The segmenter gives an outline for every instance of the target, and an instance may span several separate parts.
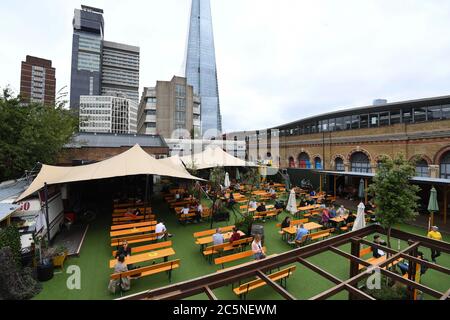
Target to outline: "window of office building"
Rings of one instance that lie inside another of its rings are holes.
[[[176,96],[179,97],[185,97],[186,95],[186,87],[184,85],[176,84]]]
[[[400,110],[394,110],[390,112],[390,123],[391,125],[401,123],[401,115]]]
[[[362,152],[357,152],[353,153],[350,160],[351,164],[351,171],[356,172],[360,172],[369,173],[371,172],[370,163],[368,156]]]
[[[298,160],[299,168],[311,168],[311,166],[310,159],[308,154],[304,152],[301,152],[298,156]]]
[[[342,158],[341,159],[340,157],[335,159],[335,170],[338,171],[343,171],[345,170],[344,166],[344,162]]]
[[[450,179],[450,151],[447,151],[442,157],[440,163],[440,177],[444,179]]]
[[[421,177],[429,177],[429,175],[428,164],[426,160],[422,159],[416,163],[416,176]]]
[[[450,105],[443,105],[442,108],[442,119],[450,119]]]
[[[350,116],[346,116],[345,119],[345,130],[347,130],[351,129],[351,123],[352,119],[351,121],[352,117]]]
[[[435,120],[440,120],[442,117],[442,110],[441,106],[431,106],[433,107],[428,107],[427,111],[428,115],[427,114],[428,121]]]
[[[379,114],[375,113],[377,114],[370,114],[369,119],[370,119],[369,122],[369,126],[372,127],[378,127],[379,123]]]
[[[390,124],[389,121],[389,112],[383,112],[379,114],[379,125],[382,126],[388,126]]]
[[[421,108],[414,108],[414,121],[415,123],[419,122],[423,122],[426,121],[427,115],[427,108],[425,107]]]
[[[351,118],[351,128],[354,129],[359,129],[360,123],[360,116],[358,115],[353,115]]]
[[[343,117],[339,117],[341,118],[336,118],[336,131],[345,130],[345,122]]]

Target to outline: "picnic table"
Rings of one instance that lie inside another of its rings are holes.
[[[200,251],[203,251],[204,247],[208,244],[213,242],[213,235],[212,235],[204,237],[198,238],[197,237],[196,244],[200,244]],[[231,237],[232,233],[233,232],[229,231],[222,234],[224,238],[224,241],[228,240]],[[241,237],[245,236],[245,233],[239,230],[238,232],[241,236]]]
[[[150,226],[156,225],[156,221],[154,220],[150,220],[152,221],[148,221],[132,223],[116,225],[112,225],[111,227],[111,231],[119,230],[124,229],[136,228]]]
[[[339,216],[332,218],[330,220],[338,224],[343,222],[347,219],[348,215],[347,213],[347,215]]]
[[[112,231],[110,233],[110,237],[116,237],[121,236],[134,235],[134,234],[151,232],[155,230],[155,226],[148,226],[146,227],[132,228],[120,230]]]
[[[175,255],[175,253],[174,249],[170,247],[171,248],[167,248],[159,250],[151,251],[139,254],[129,256],[125,257],[125,262],[128,264],[135,264],[144,262],[148,261],[152,261],[163,257],[165,262],[169,256]],[[111,259],[109,265],[110,268],[114,268],[115,265],[117,261],[117,259]]]
[[[322,225],[319,224],[315,222],[309,222],[303,224],[304,228],[311,232],[318,229],[322,228]],[[293,225],[295,226],[291,226],[286,228],[281,229],[286,233],[290,236],[285,238],[288,240],[293,236],[295,236],[297,232],[297,226]]]

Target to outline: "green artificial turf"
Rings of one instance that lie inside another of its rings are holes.
[[[68,259],[65,264],[65,270],[71,265],[79,265],[81,272],[81,289],[68,290],[66,282],[70,275],[65,272],[58,272],[51,281],[43,283],[43,290],[33,299],[62,299],[66,300],[87,299],[112,299],[120,297],[119,293],[113,296],[107,289],[111,270],[108,265],[111,258],[111,251],[109,234],[111,219],[110,215],[98,216],[90,226],[79,256]],[[194,243],[193,233],[210,228],[209,221],[197,224],[180,225],[177,221],[175,215],[162,200],[154,199],[153,210],[157,215],[158,219],[163,219],[170,233],[175,235],[171,238],[176,255],[170,259],[181,259],[181,267],[172,273],[172,283],[183,281],[216,272],[220,267],[208,263],[200,253],[199,246]],[[303,266],[297,263],[297,270],[288,280],[287,287],[290,293],[299,299],[307,299],[327,289],[333,287],[333,283],[327,280]],[[307,259],[340,279],[349,279],[349,261],[333,252],[326,252]],[[270,220],[264,223],[265,243],[269,255],[275,253],[281,253],[291,249],[281,238],[275,225],[278,221]],[[131,289],[127,294],[135,293],[168,285],[169,283],[166,272],[132,281]],[[422,283],[444,293],[450,286],[450,276],[429,269],[422,279]],[[283,298],[270,287],[266,286],[250,293],[247,299],[281,299]],[[213,291],[219,299],[239,299],[232,291],[231,286],[224,286]],[[399,229],[416,234],[425,235],[426,230],[413,226],[400,224]],[[437,262],[450,269],[450,256],[443,253]],[[344,292],[340,292],[329,299],[346,299],[348,295]],[[234,217],[232,213],[230,222],[213,223],[215,227],[234,223]],[[207,299],[206,295],[197,295],[189,299]],[[349,252],[349,245],[344,245],[339,248]],[[429,250],[424,248],[425,257],[429,260]],[[393,247],[397,250],[397,240],[393,240]],[[400,241],[400,247],[404,248],[407,244]],[[279,216],[280,221],[288,213],[284,213]],[[450,237],[444,234],[444,240],[448,242]],[[253,259],[249,258],[234,264],[242,263]]]

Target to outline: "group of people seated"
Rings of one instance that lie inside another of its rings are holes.
[[[342,205],[336,210],[336,209],[333,204],[328,206],[324,205],[324,207],[322,210],[320,220],[321,224],[322,224],[327,227],[332,226],[336,226],[336,222],[335,222],[331,219],[338,217],[344,217],[344,221],[345,225],[347,224],[355,221],[356,217],[353,212],[352,212],[347,209]]]
[[[195,200],[194,204],[191,207],[189,204],[185,204],[180,213],[183,217],[183,215],[188,215],[190,212],[192,207],[195,210],[194,223],[196,223],[200,222],[202,218],[203,208],[201,201]]]

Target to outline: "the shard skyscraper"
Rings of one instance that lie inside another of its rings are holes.
[[[192,85],[195,93],[199,95],[201,99],[201,112],[202,134],[204,134],[211,129],[215,129],[221,132],[222,128],[219,98],[216,63],[214,42],[210,4],[210,0],[192,0],[188,38],[185,74],[188,84]]]

